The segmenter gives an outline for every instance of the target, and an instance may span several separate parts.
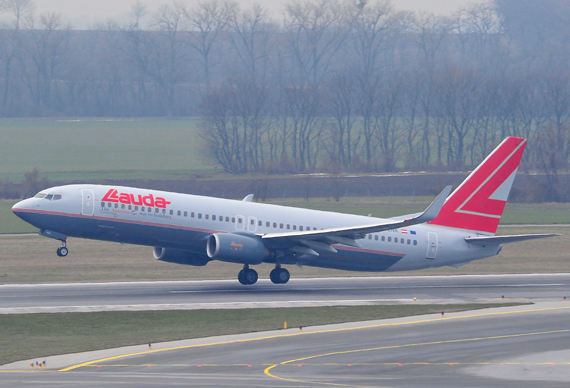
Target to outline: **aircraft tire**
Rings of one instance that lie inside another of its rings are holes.
[[[280,268],[278,272],[276,277],[278,281],[279,284],[284,284],[288,282],[290,278],[290,274],[288,270],[283,268]]]
[[[247,269],[244,276],[244,280],[247,282],[244,284],[250,285],[254,284],[257,282],[258,278],[258,274],[255,270],[251,269]]]
[[[246,270],[241,270],[238,274],[238,280],[241,284],[246,285],[248,284],[245,278],[245,274]]]
[[[57,249],[57,255],[60,257],[64,257],[68,255],[68,251],[67,247],[61,247]]]

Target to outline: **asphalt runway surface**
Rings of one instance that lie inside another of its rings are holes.
[[[529,305],[385,320],[287,330],[153,344],[152,348],[138,346],[48,358],[46,368],[30,368],[30,360],[0,367],[0,387],[26,386],[43,387],[92,386],[291,387],[337,386],[358,387],[560,387],[570,384],[570,301],[562,301],[570,290],[570,275],[548,275],[366,278],[295,280],[283,287],[263,282],[251,288],[228,282],[169,282],[120,284],[0,286],[1,309],[25,308],[33,310],[46,302],[50,307],[137,306],[141,309],[146,302],[156,306],[187,305],[194,309],[197,304],[217,306],[234,303],[246,308],[272,303],[276,307],[297,302],[350,304],[373,303],[408,303],[415,298],[443,303],[484,301],[501,299],[534,302]],[[42,293],[43,301],[38,301],[38,292]]]
[[[236,280],[216,281],[110,283],[93,284],[7,285],[0,286],[0,313],[134,310],[193,309],[276,307],[285,307],[413,303],[414,296],[418,303],[457,303],[494,301],[504,296],[506,300],[560,300],[565,296],[570,297],[570,274],[533,275],[436,276],[410,277],[331,278],[315,279],[293,279],[286,285],[276,285],[267,280],[261,280],[253,286],[242,286]]]

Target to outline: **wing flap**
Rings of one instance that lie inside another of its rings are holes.
[[[558,236],[562,236],[559,234],[527,234],[523,235],[496,236],[466,237],[465,241],[471,244],[481,246],[496,245],[515,242],[535,239],[553,237]]]
[[[437,217],[447,197],[451,192],[451,186],[447,186],[435,199],[424,212],[417,216],[412,218],[401,220],[391,220],[381,223],[358,226],[325,229],[323,230],[313,230],[278,233],[269,233],[260,236],[265,240],[281,240],[285,239],[310,241],[311,240],[330,241],[351,246],[359,246],[355,239],[362,238],[367,234],[380,232],[409,226],[429,222]]]

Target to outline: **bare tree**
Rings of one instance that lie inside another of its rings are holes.
[[[211,89],[211,74],[214,63],[212,58],[214,49],[220,44],[224,34],[237,11],[237,3],[230,0],[225,1],[215,0],[200,0],[192,7],[186,11],[186,17],[188,25],[187,33],[190,35],[186,43],[198,53],[199,62],[202,67],[207,94]]]

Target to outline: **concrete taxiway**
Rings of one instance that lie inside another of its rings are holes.
[[[562,300],[565,296],[570,298],[570,274],[533,274],[523,275],[388,277],[305,279],[293,279],[286,285],[276,285],[267,280],[261,280],[253,286],[242,286],[235,280],[220,281],[152,282],[83,284],[21,285],[0,285],[0,313],[91,311],[190,309],[322,306],[324,305],[353,305],[413,303],[413,297],[417,298],[417,303],[455,303],[496,301],[504,296],[506,300],[541,301]]]
[[[142,346],[48,358],[46,368],[30,369],[28,361],[0,367],[0,387],[25,386],[61,387],[72,386],[119,386],[123,387],[164,386],[295,387],[334,386],[367,387],[560,387],[570,384],[570,304],[566,302],[540,302],[535,305],[508,307],[442,315],[431,315],[376,321],[298,329],[154,344],[152,349]]]

